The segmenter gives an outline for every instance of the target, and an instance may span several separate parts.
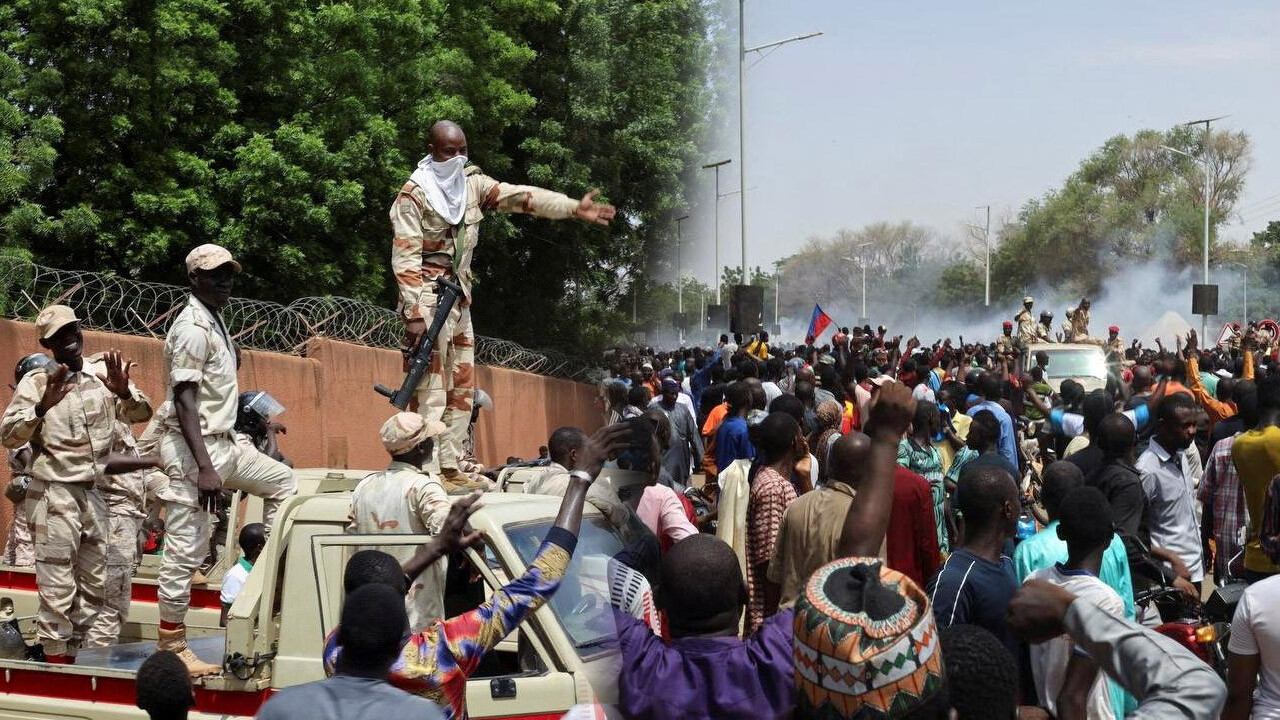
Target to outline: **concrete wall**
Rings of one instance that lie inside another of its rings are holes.
[[[242,390],[266,389],[287,408],[279,419],[289,430],[281,439],[281,451],[299,467],[330,467],[374,469],[384,466],[388,460],[378,438],[377,430],[394,409],[371,389],[376,381],[393,387],[403,378],[401,356],[397,351],[377,349],[319,338],[308,343],[305,357],[244,350],[238,379]],[[476,431],[477,453],[485,464],[500,464],[510,455],[533,458],[555,428],[573,424],[592,432],[604,420],[594,406],[595,388],[589,385],[496,367],[478,366],[476,383],[494,398],[495,412],[483,411]],[[131,375],[136,385],[158,406],[165,396],[162,340],[96,332],[85,332],[85,353],[90,354],[114,348],[136,363]],[[5,377],[0,386],[0,406],[7,406],[12,395],[9,376],[20,357],[41,350],[33,324],[0,319],[0,371]],[[0,533],[6,533],[12,513],[12,504],[0,500]],[[0,484],[9,480],[7,464],[0,463]]]

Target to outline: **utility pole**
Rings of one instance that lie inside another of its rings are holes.
[[[683,345],[684,339],[683,297],[683,282],[681,260],[681,250],[682,240],[680,223],[690,217],[687,214],[676,219],[677,239],[677,267],[676,280],[678,295],[678,313],[681,315],[678,330],[679,344]]]
[[[1162,145],[1161,148],[1187,157],[1201,164],[1204,172],[1204,184],[1203,189],[1204,197],[1203,248],[1202,252],[1203,274],[1203,282],[1204,286],[1209,286],[1210,215],[1211,210],[1210,203],[1212,172],[1209,156],[1211,137],[1210,127],[1212,122],[1231,116],[1225,115],[1217,117],[1183,123],[1184,126],[1189,126],[1203,124],[1205,129],[1202,157],[1197,158],[1181,150]],[[1201,338],[1207,333],[1207,314],[1202,314]]]
[[[813,32],[773,42],[751,47],[745,46],[745,0],[739,0],[739,66],[738,70],[739,110],[739,131],[740,187],[744,189],[740,201],[741,245],[742,259],[741,263],[743,284],[747,284],[747,199],[745,194],[746,182],[746,134],[745,111],[746,104],[745,81],[746,57],[748,53],[757,52],[822,35],[821,31]]]
[[[713,169],[715,176],[714,223],[715,261],[715,277],[716,301],[717,305],[721,303],[720,286],[720,275],[721,271],[720,260],[719,229],[719,216],[720,184],[719,180],[721,167],[731,162],[731,158],[702,165],[702,169]]]

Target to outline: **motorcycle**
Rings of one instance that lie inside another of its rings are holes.
[[[1183,646],[1209,665],[1225,680],[1227,669],[1227,648],[1230,636],[1231,621],[1240,597],[1247,583],[1229,578],[1222,586],[1215,589],[1208,600],[1202,603],[1190,599],[1179,589],[1165,585],[1156,585],[1135,594],[1135,605],[1145,610],[1154,602],[1160,610],[1161,618],[1174,618],[1157,626],[1153,629]]]

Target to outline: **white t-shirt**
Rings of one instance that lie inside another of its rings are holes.
[[[781,390],[777,384],[771,381],[764,381],[761,384],[766,397],[766,408],[775,399],[783,394]]]
[[[934,403],[936,403],[936,397],[934,391],[925,383],[920,383],[912,390],[912,396],[918,401],[922,400]]]
[[[1270,718],[1280,716],[1280,575],[1260,581],[1248,587],[1239,601],[1232,623],[1228,648],[1229,652],[1242,655],[1260,655],[1260,680],[1254,696],[1253,718]]]
[[[220,597],[221,603],[228,605],[232,604],[240,592],[252,566],[243,558],[242,558],[226,572],[222,581]]]
[[[1043,643],[1030,646],[1030,660],[1040,705],[1057,716],[1057,699],[1066,678],[1067,667],[1074,654],[1086,654],[1074,644],[1068,635],[1064,634]],[[1070,591],[1079,598],[1092,603],[1106,611],[1120,617],[1124,615],[1124,605],[1117,593],[1095,576],[1086,572],[1063,570],[1059,564],[1035,571],[1027,579],[1046,580]],[[1115,719],[1106,674],[1099,671],[1087,702],[1087,716],[1092,720]]]

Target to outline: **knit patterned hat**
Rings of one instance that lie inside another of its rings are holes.
[[[839,559],[820,568],[809,579],[795,605],[794,641],[797,705],[795,717],[813,719],[875,719],[901,716],[930,700],[943,684],[944,674],[935,623],[926,594],[909,578],[884,566],[878,558],[851,558]]]

